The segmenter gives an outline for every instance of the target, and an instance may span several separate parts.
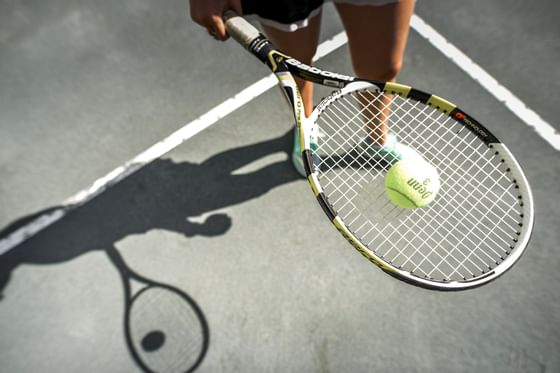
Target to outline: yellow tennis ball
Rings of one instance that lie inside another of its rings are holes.
[[[413,158],[411,159],[404,159],[397,162],[390,168],[385,177],[385,188],[388,198],[396,205],[403,208],[413,208],[424,207],[433,201],[440,188],[440,184],[438,172],[432,165],[420,158]]]

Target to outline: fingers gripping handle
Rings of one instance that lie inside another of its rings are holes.
[[[229,10],[224,13],[223,18],[225,22],[228,33],[238,42],[246,48],[248,49],[252,42],[260,36],[260,32],[248,22],[244,19],[236,14],[235,12]]]

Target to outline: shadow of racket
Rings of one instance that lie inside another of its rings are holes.
[[[123,284],[125,299],[124,330],[127,346],[133,358],[139,367],[146,372],[193,372],[201,364],[207,351],[209,343],[209,330],[208,325],[201,310],[193,299],[177,288],[150,280],[136,273],[129,268],[115,247],[111,246],[106,251],[111,261],[119,271]]]

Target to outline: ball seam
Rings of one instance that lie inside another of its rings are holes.
[[[392,191],[397,193],[402,196],[407,200],[416,208],[420,207],[411,199],[409,197],[398,190],[394,188],[386,186],[386,188]]]

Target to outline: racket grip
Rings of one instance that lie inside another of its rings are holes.
[[[231,37],[247,49],[248,49],[252,42],[260,36],[260,31],[253,26],[243,18],[235,13],[234,11],[228,9],[223,15],[223,19],[225,23],[227,31]]]

